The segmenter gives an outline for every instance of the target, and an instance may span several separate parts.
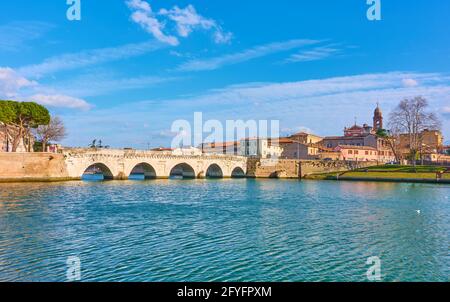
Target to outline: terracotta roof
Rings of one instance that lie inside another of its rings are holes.
[[[300,133],[296,133],[291,136],[291,137],[298,136],[305,136],[312,135],[305,132],[298,132]]]
[[[330,148],[322,147],[324,146],[319,146],[319,150],[323,152],[334,152],[334,149]]]
[[[336,148],[347,149],[353,149],[364,150],[379,151],[376,148],[367,146],[358,146],[344,145],[340,145]]]
[[[363,134],[365,135],[351,136],[335,136],[325,137],[324,140],[352,140],[358,138],[363,138],[373,134]]]
[[[203,144],[203,147],[206,148],[220,148],[232,146],[236,146],[240,145],[240,142],[221,142],[217,143],[209,143]]]
[[[280,138],[277,140],[278,139],[273,139],[270,141],[278,141],[279,144],[291,144],[295,142],[294,140],[287,138]]]
[[[353,126],[345,130],[362,130],[363,128],[363,127],[356,125]]]

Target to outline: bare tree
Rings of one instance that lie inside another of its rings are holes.
[[[376,132],[378,137],[383,139],[386,144],[391,150],[395,157],[396,162],[400,162],[401,160],[401,153],[398,147],[397,141],[398,143],[399,139],[399,133],[394,132],[393,130],[387,131],[384,129],[380,129]]]
[[[406,135],[408,140],[411,159],[415,167],[418,153],[422,148],[422,134],[424,130],[438,130],[441,128],[441,124],[436,114],[432,112],[427,111],[429,105],[427,100],[422,97],[414,97],[416,98],[402,100],[394,111],[390,115],[390,120],[389,125],[392,133],[402,133],[402,135]]]
[[[42,143],[42,151],[45,152],[48,144],[51,141],[56,141],[54,142],[60,141],[66,137],[66,130],[64,125],[62,121],[59,117],[52,117],[50,121],[49,125],[39,126],[35,131],[37,137]]]

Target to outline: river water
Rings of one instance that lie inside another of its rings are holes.
[[[234,180],[175,180],[4,184],[0,184],[0,281],[67,281],[68,257],[79,257],[82,281],[367,281],[366,273],[371,266],[366,263],[369,257],[379,257],[381,274],[383,281],[450,281],[450,186],[444,185],[350,182],[255,180],[238,179]]]

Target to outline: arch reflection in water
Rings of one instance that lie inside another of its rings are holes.
[[[176,165],[174,168],[173,167],[170,173],[170,179],[195,179],[196,177],[194,169],[189,165],[185,163],[184,163]]]
[[[141,164],[136,165],[131,172],[129,176],[130,181],[131,180],[149,180],[156,179],[157,177],[155,169],[149,164],[145,163],[141,163]]]
[[[114,178],[113,174],[111,171],[105,164],[101,163],[95,163],[87,168],[82,176],[82,180],[89,181],[96,181],[113,180]]]
[[[218,179],[223,178],[223,172],[221,168],[216,164],[212,164],[207,170],[206,174],[206,178],[211,178]]]

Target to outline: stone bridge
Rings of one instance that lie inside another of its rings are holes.
[[[72,179],[80,179],[87,172],[102,172],[105,179],[114,179],[123,180],[128,179],[131,174],[143,174],[146,179],[167,178],[174,176],[189,178],[220,178],[243,177],[247,174],[247,159],[243,157],[219,155],[187,156],[189,155],[177,156],[173,155],[169,152],[137,151],[138,150],[114,150],[104,149],[100,150],[88,149],[63,149],[63,154],[68,177]]]

